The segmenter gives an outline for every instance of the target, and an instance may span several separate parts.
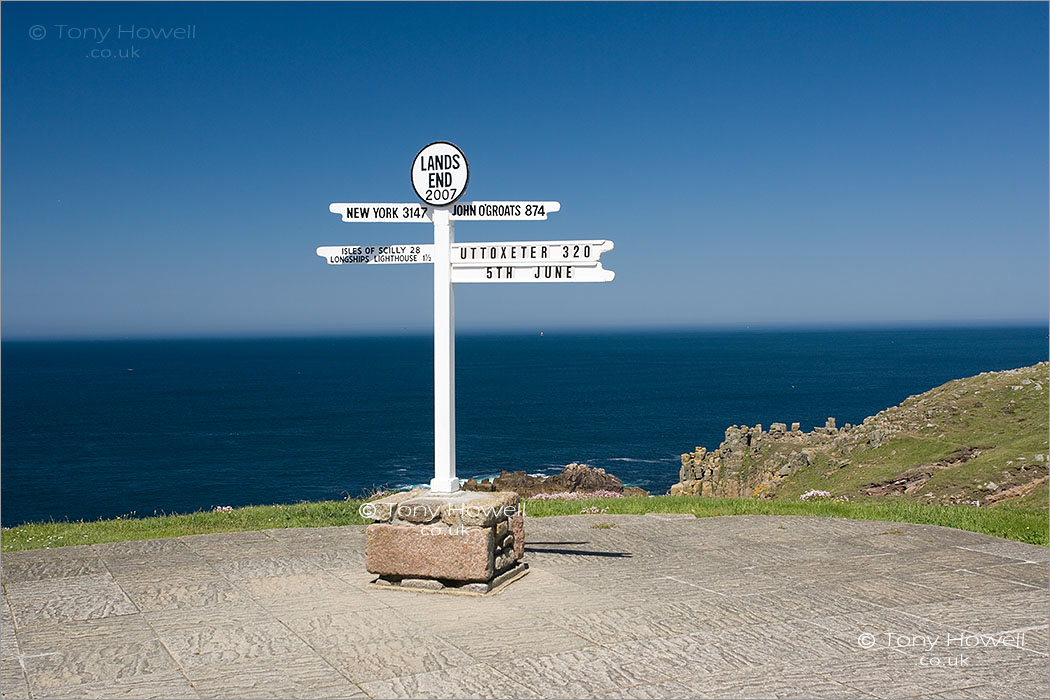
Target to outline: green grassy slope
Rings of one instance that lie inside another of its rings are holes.
[[[905,501],[942,504],[969,503],[998,507],[1005,504],[1046,509],[1049,501],[1047,484],[1050,423],[1050,381],[1047,362],[1033,366],[1004,372],[987,373],[949,382],[874,416],[873,420],[891,427],[890,438],[880,447],[845,455],[832,450],[817,454],[814,463],[785,478],[771,494],[774,499],[795,499],[812,488],[857,501],[876,500],[886,502]]]

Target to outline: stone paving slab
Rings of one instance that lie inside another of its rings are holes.
[[[364,566],[364,528],[355,526],[234,533],[3,554],[3,600],[0,606],[0,688],[4,697],[349,698],[597,697],[602,698],[770,697],[946,698],[1043,697],[1049,696],[1050,566],[1045,548],[934,526],[785,516],[738,516],[715,518],[652,514],[635,516],[590,515],[526,520],[529,575],[493,596],[473,598],[373,589]]]

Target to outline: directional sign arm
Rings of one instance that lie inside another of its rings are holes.
[[[606,240],[568,240],[564,241],[537,241],[452,243],[449,257],[453,270],[483,270],[482,275],[465,272],[458,274],[453,281],[514,281],[540,269],[544,276],[548,269],[556,271],[553,277],[537,277],[535,281],[611,281],[611,271],[603,270],[600,265],[600,255],[613,249],[614,242]],[[420,263],[431,263],[435,258],[434,244],[396,244],[376,246],[356,245],[318,247],[316,253],[332,265]],[[492,277],[486,270],[500,270],[504,268],[521,268],[518,272]]]
[[[547,219],[547,214],[560,211],[560,203],[555,201],[475,201],[471,202],[458,202],[452,205],[449,210],[451,218],[458,221],[502,220],[503,221],[538,221]]]
[[[343,222],[358,223],[428,223],[432,221],[432,214],[435,208],[419,203],[331,203],[330,212],[341,216]]]
[[[592,264],[574,265],[547,264],[528,266],[507,266],[469,267],[452,265],[451,278],[452,283],[492,283],[580,282],[611,282],[615,277],[615,273],[602,267],[601,262]]]
[[[327,263],[331,265],[364,264],[386,264],[429,263],[433,261],[433,244],[362,246],[357,245],[343,246],[321,246],[316,249],[317,255],[326,259]]]
[[[452,247],[451,261],[454,266],[533,265],[540,263],[582,264],[598,262],[603,253],[611,251],[614,247],[613,241],[604,240],[566,240],[564,241],[536,241],[455,243]]]

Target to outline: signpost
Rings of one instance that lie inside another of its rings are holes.
[[[412,185],[422,203],[331,203],[330,211],[350,223],[434,223],[434,244],[402,244],[379,246],[321,246],[315,251],[331,265],[429,263],[433,265],[434,321],[435,476],[429,484],[434,494],[453,494],[461,488],[456,473],[455,438],[455,384],[454,283],[605,282],[614,280],[614,272],[603,268],[599,257],[614,248],[610,240],[533,241],[454,243],[455,221],[541,221],[560,209],[560,203],[549,201],[460,201],[469,182],[469,165],[461,149],[448,142],[435,142],[423,148],[412,161],[411,174]]]

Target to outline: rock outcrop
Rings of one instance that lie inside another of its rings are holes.
[[[835,418],[829,417],[824,425],[809,432],[801,432],[799,423],[792,423],[790,430],[785,423],[773,423],[767,432],[760,423],[753,427],[733,425],[725,431],[725,440],[712,452],[703,447],[696,447],[694,452],[681,455],[680,483],[671,487],[671,495],[696,495],[726,497],[748,497],[768,494],[785,477],[814,463],[817,455],[834,451],[844,457],[855,450],[861,451],[882,446],[889,434],[882,428],[846,425],[838,429]]]
[[[574,462],[566,466],[561,473],[549,476],[533,476],[524,471],[502,471],[498,477],[483,480],[469,479],[463,485],[463,489],[471,491],[492,491],[515,492],[522,498],[528,498],[540,493],[585,492],[607,491],[629,495],[649,495],[644,490],[636,487],[624,487],[620,479],[600,468]]]

